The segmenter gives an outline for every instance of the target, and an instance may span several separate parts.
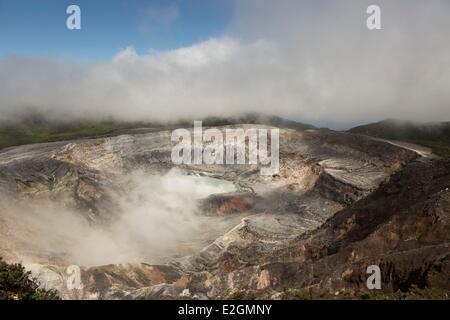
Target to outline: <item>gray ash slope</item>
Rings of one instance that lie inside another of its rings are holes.
[[[42,283],[59,290],[63,297],[89,299],[194,297],[199,298],[227,298],[239,291],[261,297],[283,296],[286,287],[340,290],[353,293],[360,289],[362,274],[358,273],[367,253],[363,250],[350,264],[347,248],[371,237],[377,228],[388,221],[364,216],[362,220],[372,223],[370,231],[357,239],[344,238],[354,220],[360,226],[360,216],[353,210],[373,197],[392,175],[415,163],[419,155],[413,151],[361,136],[317,129],[298,130],[280,127],[280,174],[272,177],[260,176],[258,166],[185,165],[178,168],[184,175],[211,177],[232,182],[236,188],[234,192],[209,195],[199,200],[197,214],[219,219],[238,217],[238,221],[220,234],[206,234],[201,246],[197,246],[184,255],[177,252],[163,263],[151,264],[146,261],[81,267],[83,290],[69,291],[64,286],[66,278],[65,268],[74,262],[64,254],[64,247],[54,252],[43,247],[33,247],[33,232],[22,237],[17,235],[23,226],[14,225],[3,209],[0,254],[11,261],[26,259]],[[165,175],[172,169],[170,131],[153,131],[147,133],[15,147],[0,151],[0,189],[3,197],[11,203],[42,201],[61,202],[92,225],[100,227],[112,223],[121,213],[117,211],[117,195],[127,193],[128,187],[122,179],[135,170],[141,170],[147,175]],[[397,247],[388,248],[380,245],[400,232],[396,229],[379,237],[379,254],[395,254]],[[432,241],[440,248],[442,254],[448,253],[446,233],[439,232]],[[437,165],[445,176],[446,165],[430,160],[421,164],[428,167],[418,168],[424,175]],[[398,255],[402,259],[402,281],[417,269],[408,269],[408,255]],[[428,243],[417,242],[413,249],[428,254]],[[325,245],[314,251],[309,245],[322,237]],[[390,201],[379,208],[394,208],[399,199],[386,197]],[[443,211],[444,228],[448,227],[448,206]],[[348,214],[347,225],[335,220]],[[384,215],[376,210],[372,210],[374,215]],[[442,281],[436,281],[431,284],[442,285]],[[9,231],[18,228],[14,236]],[[396,260],[390,267],[395,268]]]

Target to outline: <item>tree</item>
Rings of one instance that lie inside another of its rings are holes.
[[[25,269],[20,263],[14,264],[8,264],[0,258],[0,300],[58,300],[59,298],[56,291],[39,288],[39,284],[36,279],[32,277],[31,272],[25,270]]]

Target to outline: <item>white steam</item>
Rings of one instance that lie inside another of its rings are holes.
[[[30,201],[15,206],[11,205],[1,211],[0,218],[4,227],[0,232],[0,236],[16,254],[16,258],[26,263],[45,263],[52,259],[65,263],[86,266],[100,265],[113,263],[136,262],[161,263],[173,257],[186,255],[203,246],[237,223],[238,216],[229,220],[217,217],[204,217],[197,212],[196,201],[211,194],[234,191],[233,183],[209,178],[184,176],[176,171],[172,171],[163,176],[146,175],[141,172],[136,172],[127,177],[129,184],[129,191],[118,198],[117,217],[108,225],[92,225],[78,212],[63,207],[52,202]],[[13,230],[13,234],[7,234]]]

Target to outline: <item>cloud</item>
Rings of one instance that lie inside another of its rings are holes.
[[[366,27],[366,8],[372,1],[338,0],[304,1],[284,0],[276,3],[268,0],[236,1],[235,16],[225,35],[176,50],[139,55],[132,47],[122,50],[109,62],[86,65],[68,64],[49,59],[40,59],[32,57],[9,57],[0,60],[0,110],[4,116],[29,107],[56,114],[75,117],[81,115],[96,117],[112,116],[124,119],[138,119],[161,120],[185,117],[219,116],[245,112],[263,112],[305,121],[344,123],[371,121],[387,118],[434,121],[449,120],[450,46],[448,39],[450,27],[450,3],[444,0],[424,1],[377,1],[382,10],[382,31],[369,31]],[[172,13],[163,18],[164,14],[154,14],[167,22],[177,15]]]

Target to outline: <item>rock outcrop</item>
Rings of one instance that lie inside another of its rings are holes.
[[[428,162],[415,161],[409,164],[369,196],[338,212],[317,229],[309,231],[285,242],[281,246],[268,253],[260,251],[248,252],[249,248],[234,248],[216,265],[209,271],[216,275],[209,288],[222,297],[229,297],[238,292],[244,292],[245,296],[269,298],[273,296],[283,297],[292,297],[292,292],[320,293],[326,291],[334,295],[357,296],[363,292],[369,292],[366,286],[367,266],[376,265],[381,269],[382,288],[380,292],[391,293],[401,290],[405,291],[413,286],[450,291],[450,160],[433,160]],[[259,258],[256,263],[245,258],[256,252]],[[249,226],[243,224],[240,228],[240,232],[246,232]]]

